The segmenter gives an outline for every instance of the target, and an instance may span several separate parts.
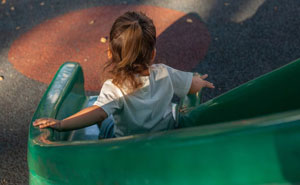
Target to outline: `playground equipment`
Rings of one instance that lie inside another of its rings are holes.
[[[96,100],[95,96],[86,96],[83,87],[84,82],[82,70],[79,64],[68,62],[61,66],[40,102],[30,124],[28,142],[28,161],[30,180],[30,184],[103,184],[114,185],[131,184],[135,185],[152,184],[176,185],[199,184],[212,185],[228,184],[232,185],[275,184],[300,184],[300,59],[242,85],[224,94],[202,104],[200,95],[190,95],[180,101],[178,108],[186,104],[188,112],[182,113],[178,112],[177,117],[183,128],[179,129],[149,134],[132,135],[118,138],[97,140],[98,131],[96,126],[68,132],[57,132],[50,128],[42,129],[33,127],[32,123],[35,119],[43,117],[64,118],[91,104]]]

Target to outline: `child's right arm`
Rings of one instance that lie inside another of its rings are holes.
[[[94,105],[90,107],[88,107],[71,116],[60,121],[52,118],[43,118],[35,120],[33,124],[34,126],[38,126],[40,128],[50,127],[60,131],[64,131],[77,129],[89,126],[93,124],[101,122],[108,117],[106,113],[101,107]]]
[[[206,73],[205,75],[199,76],[201,75],[197,75],[193,76],[191,85],[190,89],[188,93],[190,94],[194,94],[201,90],[201,89],[205,87],[210,88],[215,88],[215,86],[211,83],[205,80],[208,76]]]

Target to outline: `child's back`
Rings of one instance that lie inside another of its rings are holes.
[[[172,129],[176,127],[174,117],[173,119],[172,112],[171,102],[174,92],[177,96],[181,97],[185,96],[188,92],[190,88],[192,80],[192,73],[179,71],[162,64],[155,64],[150,67],[150,76],[141,76],[139,77],[143,83],[143,86],[133,92],[128,94],[123,90],[114,85],[111,80],[106,81],[103,86],[100,95],[94,105],[101,106],[108,115],[113,114],[115,124],[115,128],[114,132],[116,137],[152,131],[158,131]]]

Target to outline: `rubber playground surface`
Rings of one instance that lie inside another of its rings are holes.
[[[13,0],[1,0],[0,9],[0,152],[0,184],[28,184],[28,173],[26,157],[28,125],[37,106],[43,94],[60,65],[67,61],[79,62],[83,67],[85,78],[85,87],[88,94],[98,94],[106,74],[102,67],[106,61],[107,36],[114,19],[126,11],[132,10],[144,12],[153,19],[157,29],[157,57],[156,62],[164,63],[178,69],[210,74],[208,80],[215,84],[216,89],[204,91],[204,102],[252,79],[275,69],[300,57],[299,8],[300,2],[293,0],[288,1],[254,0],[235,1],[225,0],[210,0],[162,1],[157,0],[107,1],[95,0],[85,1],[81,0],[69,1],[49,0],[41,1],[25,0],[21,1]]]

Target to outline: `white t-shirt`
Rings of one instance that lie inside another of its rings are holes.
[[[175,122],[171,113],[171,101],[174,94],[175,94],[179,97],[184,97],[188,92],[190,88],[193,76],[193,73],[180,71],[163,64],[153,64],[150,68],[150,76],[139,76],[145,85],[132,93],[128,94],[124,91],[113,84],[111,80],[107,80],[103,85],[97,100],[94,104],[102,108],[108,115],[112,114],[115,122],[114,132],[116,137],[148,132],[167,130],[175,127]]]

